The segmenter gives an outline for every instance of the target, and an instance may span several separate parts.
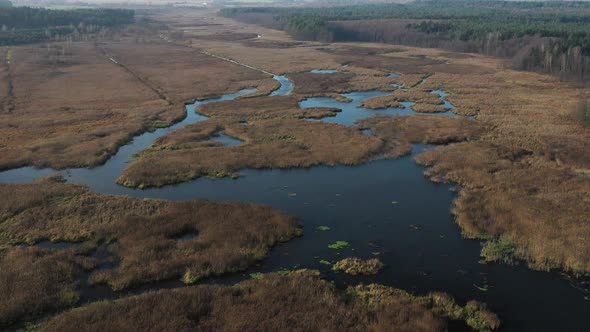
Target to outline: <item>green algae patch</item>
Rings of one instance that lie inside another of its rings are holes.
[[[328,245],[328,248],[333,249],[340,249],[345,248],[350,246],[350,244],[348,242],[344,241],[336,241],[335,243]]]

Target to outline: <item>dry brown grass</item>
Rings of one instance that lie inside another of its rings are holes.
[[[34,248],[12,248],[0,255],[0,293],[2,297],[0,304],[0,328],[7,327],[25,318],[75,305],[78,301],[79,296],[76,287],[75,280],[84,269],[89,269],[95,266],[92,259],[77,254],[70,250],[66,251],[51,251]]]
[[[438,105],[419,103],[412,105],[412,110],[419,113],[440,113],[449,111],[449,109],[445,107]]]
[[[295,271],[286,276],[268,274],[257,280],[246,281],[233,286],[206,285],[176,290],[163,290],[109,302],[100,302],[56,316],[40,326],[40,331],[114,330],[121,331],[144,330],[162,330],[191,331],[195,330],[244,331],[258,330],[267,331],[289,330],[294,331],[383,331],[387,330],[404,331],[444,331],[447,317],[478,323],[472,325],[482,330],[499,327],[499,320],[482,306],[475,303],[461,308],[442,294],[434,294],[422,297],[415,297],[402,291],[377,285],[352,287],[344,294],[334,289],[328,282],[320,280],[315,273],[308,271]]]
[[[371,109],[383,109],[393,107],[402,107],[401,102],[412,102],[419,103],[417,112],[424,112],[424,110],[437,109],[435,106],[443,103],[438,96],[427,91],[421,90],[417,88],[413,88],[408,90],[397,89],[392,94],[365,99],[360,106]]]
[[[93,272],[92,282],[105,282],[115,289],[125,288],[146,282],[183,277],[184,282],[192,283],[204,277],[242,269],[263,258],[271,246],[300,234],[300,230],[293,219],[267,207],[235,203],[217,203],[201,200],[174,202],[102,195],[91,193],[84,187],[59,183],[51,179],[29,184],[0,184],[0,193],[7,199],[0,212],[0,243],[5,246],[26,242],[31,244],[43,240],[77,242],[84,241],[93,245],[107,241],[110,256],[119,263],[115,268]],[[197,234],[194,238],[178,241],[177,237],[186,234]]]
[[[571,169],[559,167],[553,162],[549,162],[522,150],[510,150],[480,143],[462,143],[427,152],[417,158],[418,162],[433,167],[426,173],[436,179],[454,181],[467,187],[461,191],[453,210],[465,236],[473,238],[499,237],[516,248],[514,254],[518,257],[527,260],[533,267],[538,269],[561,268],[575,272],[585,272],[590,270],[590,248],[588,241],[590,234],[590,225],[587,218],[590,208],[584,203],[590,190],[590,179],[585,175],[578,174]]]
[[[347,274],[356,275],[362,274],[363,275],[374,275],[378,273],[384,266],[382,262],[378,259],[374,258],[372,259],[364,260],[354,257],[341,260],[337,262],[333,265],[332,270],[337,271],[342,271]]]
[[[361,126],[371,129],[374,135],[388,142],[397,141],[404,141],[412,143],[435,144],[443,144],[473,139],[477,137],[482,131],[481,125],[477,122],[470,119],[431,115],[417,115],[413,116],[400,116],[388,117],[382,116],[369,118],[360,122]]]
[[[400,102],[399,98],[391,93],[387,95],[368,98],[363,101],[360,106],[364,108],[371,109],[399,108],[403,108],[403,106]]]
[[[227,134],[245,141],[244,145],[227,147],[223,146],[196,146],[192,142],[190,149],[180,149],[188,142],[198,141],[202,136],[197,128],[194,133],[189,132],[196,126],[189,127],[182,131],[182,138],[173,133],[162,139],[167,145],[155,146],[150,150],[145,151],[140,158],[125,169],[118,182],[126,186],[139,187],[159,186],[188,180],[201,176],[236,176],[238,171],[242,169],[309,167],[319,165],[352,165],[365,162],[374,154],[382,150],[383,142],[376,138],[366,136],[356,129],[336,124],[281,118],[264,120],[248,120],[248,126],[239,123],[223,124],[223,128]],[[196,127],[207,125],[197,124]]]
[[[28,165],[59,168],[96,165],[104,162],[123,144],[136,134],[158,126],[165,125],[184,117],[183,103],[196,98],[203,98],[235,91],[247,87],[262,86],[260,93],[268,93],[277,87],[276,82],[264,74],[204,55],[193,49],[161,43],[134,43],[131,37],[118,42],[106,41],[97,47],[90,42],[64,43],[52,43],[48,48],[43,45],[24,46],[11,48],[10,80],[4,80],[0,85],[0,97],[6,110],[8,101],[14,104],[14,111],[0,113],[0,170]],[[13,98],[7,98],[7,81],[13,85]],[[6,79],[7,72],[3,58],[0,74]],[[112,62],[109,57],[115,59],[119,64]]]
[[[331,93],[346,93],[354,91],[366,91],[373,90],[390,91],[394,89],[391,87],[392,79],[382,74],[378,75],[364,74],[359,74],[346,71],[342,72],[328,74],[300,73],[292,73],[287,76],[293,81],[295,87],[293,93],[304,96],[319,95],[323,95]]]

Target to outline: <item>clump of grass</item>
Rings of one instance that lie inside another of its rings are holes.
[[[333,265],[332,270],[337,271],[342,271],[347,274],[354,275],[374,275],[378,273],[384,266],[382,262],[378,259],[374,258],[373,259],[363,260],[359,258],[354,257],[350,258],[347,258],[339,261]]]
[[[496,262],[512,263],[513,259],[511,258],[515,251],[515,249],[512,244],[502,238],[497,239],[486,241],[483,246],[481,251],[481,255],[485,263]]]
[[[349,247],[350,244],[348,242],[344,241],[336,241],[335,243],[328,245],[328,248],[333,249],[340,249],[344,248]]]
[[[327,231],[331,229],[330,227],[326,226],[320,226],[316,227],[317,230],[322,231]]]
[[[260,272],[254,272],[256,273],[251,273],[250,276],[252,279],[259,280],[263,278],[264,276],[264,274]]]
[[[497,316],[488,310],[485,304],[475,301],[470,301],[463,307],[457,304],[448,294],[442,293],[433,293],[429,296],[436,310],[453,320],[461,320],[466,322],[469,326],[475,330],[480,331],[494,330],[498,329],[500,325],[500,321]]]
[[[323,259],[319,261],[320,264],[327,265],[332,265],[332,263],[330,261],[324,260]]]

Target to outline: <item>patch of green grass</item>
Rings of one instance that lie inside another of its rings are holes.
[[[291,272],[291,270],[287,269],[282,269],[276,272],[278,275],[285,276],[289,275]]]
[[[264,276],[264,274],[260,272],[254,272],[256,273],[251,273],[250,276],[253,280],[254,279],[259,280],[263,278]]]
[[[330,230],[331,228],[327,226],[319,226],[315,228],[318,230],[323,231],[325,231]]]
[[[327,265],[332,265],[330,261],[324,260],[323,259],[319,261],[321,265],[322,264]]]
[[[189,271],[186,271],[181,280],[184,284],[193,284],[197,282],[200,278],[200,276],[198,275],[193,274]]]
[[[512,263],[512,254],[514,253],[515,249],[509,242],[501,238],[497,240],[490,240],[485,243],[481,251],[481,255],[484,263],[497,262]]]
[[[328,248],[333,249],[340,249],[345,248],[350,246],[350,244],[348,242],[344,241],[337,241],[334,243],[329,245]]]

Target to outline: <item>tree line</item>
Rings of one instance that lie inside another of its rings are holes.
[[[590,54],[590,3],[581,1],[561,2],[528,1],[524,2],[485,0],[456,0],[442,1],[423,0],[407,4],[380,4],[314,8],[286,8],[270,7],[221,9],[221,15],[247,21],[249,17],[257,17],[257,23],[284,30],[296,38],[323,41],[361,41],[388,42],[427,47],[442,47],[459,51],[478,52],[512,58],[515,66],[524,69],[554,73],[583,80],[590,70],[588,58]],[[400,25],[401,21],[410,23]]]
[[[60,38],[67,35],[94,33],[103,29],[133,23],[134,19],[134,11],[122,9],[85,9],[63,10],[52,10],[40,8],[20,7],[0,7],[0,45],[10,45],[34,43]]]

